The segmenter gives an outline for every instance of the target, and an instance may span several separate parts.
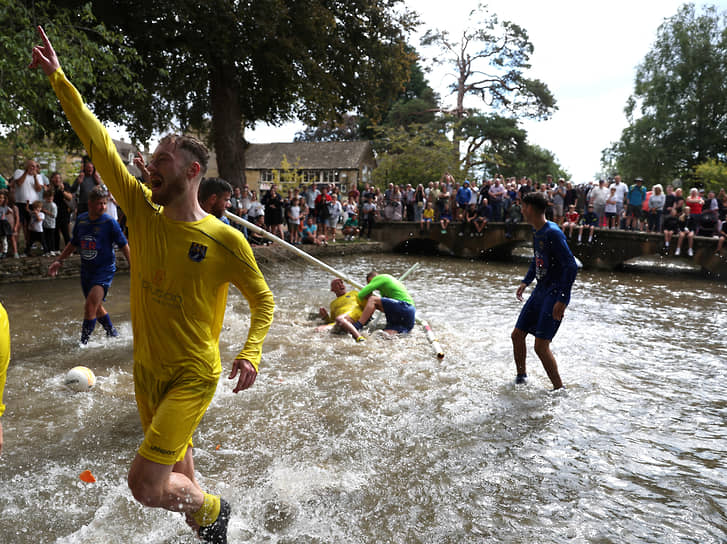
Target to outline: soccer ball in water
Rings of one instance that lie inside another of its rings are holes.
[[[68,371],[68,372],[63,383],[71,389],[78,392],[88,391],[94,387],[96,380],[94,373],[88,368],[84,366],[77,366]]]

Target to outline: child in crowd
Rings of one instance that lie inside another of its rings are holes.
[[[46,188],[43,193],[43,197],[42,210],[45,216],[43,223],[43,231],[42,236],[43,248],[45,255],[56,254],[58,247],[55,246],[56,240],[55,232],[56,228],[57,206],[54,201],[55,190],[51,188]]]
[[[300,244],[300,234],[299,230],[300,214],[299,198],[292,198],[286,213],[287,215],[287,220],[289,235],[289,241],[291,244],[298,245]]]
[[[610,193],[606,201],[605,209],[605,213],[607,228],[612,229],[618,227],[617,208],[617,204],[618,200],[615,187],[610,187]]]
[[[354,210],[353,212],[349,212],[349,216],[344,225],[342,231],[345,236],[345,240],[352,240],[359,235],[359,229],[357,215]]]
[[[578,233],[578,243],[581,243],[583,230],[587,227],[589,230],[589,234],[588,243],[592,243],[595,228],[599,223],[599,219],[597,214],[595,213],[593,204],[589,204],[586,212],[582,218]]]
[[[37,200],[30,204],[25,203],[30,217],[29,228],[29,238],[26,245],[26,253],[29,255],[32,246],[37,243],[42,246],[43,238],[43,224],[45,217],[45,215],[42,210],[43,205],[42,201]]]
[[[565,215],[564,221],[562,225],[562,229],[565,234],[566,228],[569,228],[568,237],[571,238],[573,233],[573,229],[578,225],[580,215],[576,210],[575,204],[570,204],[569,208]]]
[[[430,232],[430,227],[434,217],[434,211],[432,201],[428,201],[426,207],[422,213],[422,218],[420,224],[420,232]]]
[[[447,228],[452,220],[452,217],[449,210],[449,203],[445,202],[442,207],[442,210],[440,214],[440,218],[441,234],[447,234]]]

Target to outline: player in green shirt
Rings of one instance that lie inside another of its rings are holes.
[[[413,300],[402,283],[390,275],[370,272],[367,277],[367,285],[359,291],[358,297],[362,300],[367,297],[367,303],[359,319],[355,322],[351,323],[350,327],[343,325],[356,341],[362,341],[361,328],[371,317],[375,310],[384,311],[387,321],[384,331],[390,334],[407,333],[415,326],[415,308]],[[371,294],[376,290],[380,291],[381,297]]]

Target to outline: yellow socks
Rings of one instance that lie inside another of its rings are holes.
[[[220,497],[206,493],[204,493],[204,501],[202,507],[196,512],[192,514],[192,518],[201,526],[203,527],[211,525],[217,520],[220,512]]]

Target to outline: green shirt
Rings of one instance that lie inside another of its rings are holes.
[[[5,178],[1,175],[0,176],[0,190],[2,189],[6,189],[8,188],[8,184]]]
[[[386,274],[381,274],[374,277],[364,288],[359,291],[358,298],[363,299],[375,290],[379,291],[383,297],[389,298],[406,302],[414,306],[414,302],[406,289],[402,283],[390,275]]]

